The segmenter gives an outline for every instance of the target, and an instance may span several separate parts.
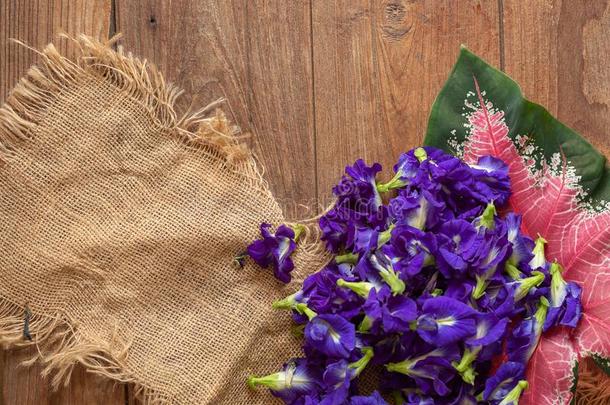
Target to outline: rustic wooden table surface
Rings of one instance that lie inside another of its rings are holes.
[[[563,122],[578,130],[608,156],[610,139],[610,0],[341,0],[206,1],[202,0],[0,0],[0,101],[4,100],[19,78],[36,59],[36,54],[7,40],[14,37],[38,48],[55,39],[58,32],[83,33],[105,38],[121,31],[125,48],[157,64],[169,80],[178,83],[193,98],[184,102],[202,105],[219,97],[228,98],[224,107],[244,132],[252,133],[251,144],[263,162],[272,190],[292,217],[307,215],[302,207],[323,205],[345,164],[359,157],[382,162],[388,168],[399,153],[421,143],[431,105],[453,64],[462,43],[519,81],[527,97],[544,105]],[[28,353],[0,352],[0,405],[89,404],[133,404],[129,388],[95,377],[78,368],[70,385],[54,393],[40,374],[42,367],[18,367]],[[73,51],[64,43],[60,48],[69,53]]]

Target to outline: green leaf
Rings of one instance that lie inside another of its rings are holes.
[[[469,110],[465,103],[469,95],[470,101],[477,102],[474,81],[475,76],[486,99],[493,103],[494,107],[504,111],[506,123],[509,129],[509,137],[515,142],[518,135],[526,135],[544,156],[548,162],[554,154],[562,152],[580,178],[579,183],[587,193],[592,202],[610,201],[610,169],[606,164],[606,158],[577,133],[557,120],[544,108],[525,99],[517,83],[500,71],[494,68],[465,48],[462,48],[457,63],[433,105],[424,144],[437,147],[454,154],[457,152],[455,145],[463,145],[468,134],[467,121],[465,114]]]
[[[572,369],[573,374],[572,385],[570,389],[570,393],[575,394],[577,389],[578,384],[579,372],[579,362],[577,361],[576,360]],[[570,405],[575,405],[575,395],[573,395],[571,401],[570,400]]]

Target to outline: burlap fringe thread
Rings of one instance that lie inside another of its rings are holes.
[[[578,384],[575,399],[575,405],[606,405],[610,404],[610,376],[597,366],[592,358],[586,358],[579,361]]]
[[[120,37],[118,35],[103,43],[83,35],[77,38],[61,35],[76,44],[77,56],[72,60],[61,55],[52,43],[40,51],[30,48],[40,56],[39,66],[32,67],[13,90],[0,110],[0,165],[10,161],[19,144],[30,139],[31,131],[45,115],[48,108],[54,103],[56,95],[69,86],[78,84],[78,79],[85,74],[94,75],[112,84],[145,105],[161,131],[168,132],[168,136],[177,136],[194,149],[223,158],[228,170],[237,170],[259,184],[266,184],[255,158],[219,109],[210,116],[210,111],[219,104],[220,100],[196,111],[190,111],[179,117],[174,107],[182,91],[166,81],[156,67],[127,53],[119,46],[115,52],[112,47]],[[75,365],[80,363],[89,371],[119,382],[133,385],[136,398],[146,405],[174,403],[171,397],[148,386],[136,378],[126,365],[130,344],[115,333],[109,341],[105,339],[98,342],[84,341],[78,332],[77,323],[60,313],[53,317],[32,314],[28,320],[32,341],[24,339],[24,306],[0,297],[0,345],[9,348],[35,346],[38,351],[23,364],[30,365],[38,361],[44,365],[43,376],[50,376],[53,389],[68,384]],[[597,405],[610,404],[610,379],[590,358],[582,362],[576,400],[578,405]],[[314,221],[310,221],[299,247],[306,254],[326,258],[326,253],[319,239],[319,231]]]

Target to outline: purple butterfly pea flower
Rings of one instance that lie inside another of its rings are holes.
[[[323,375],[324,393],[322,400],[320,401],[320,405],[331,405],[344,403],[348,397],[351,386],[351,382],[354,378],[358,377],[367,365],[373,356],[373,349],[369,347],[365,347],[361,349],[362,357],[355,362],[349,363],[344,358],[328,365]]]
[[[419,147],[402,154],[399,157],[398,162],[394,167],[395,176],[387,183],[383,184],[378,184],[377,188],[381,192],[386,192],[390,190],[402,188],[411,183],[417,177],[424,179],[426,174],[420,171],[421,164],[427,160],[443,160],[449,156],[438,149],[427,147]]]
[[[451,157],[440,162],[430,162],[426,167],[430,180],[427,184],[425,180],[421,183],[423,187],[435,187],[440,186],[440,190],[447,205],[456,215],[464,218],[476,215],[480,213],[481,205],[488,202],[488,200],[482,201],[485,198],[476,192],[472,170],[458,158]]]
[[[306,313],[310,321],[306,326],[304,332],[306,346],[332,358],[347,358],[355,347],[355,342],[356,338],[354,325],[341,316],[332,314],[320,314],[319,316],[302,304],[298,304],[296,308]]]
[[[523,364],[516,362],[504,362],[498,369],[495,374],[487,379],[485,383],[485,388],[483,392],[483,399],[494,405],[498,405],[513,389],[517,385],[519,381],[523,380],[525,373],[525,368]]]
[[[537,271],[533,271],[530,276],[511,281],[505,283],[506,288],[512,292],[514,301],[517,302],[527,298],[528,299],[536,301],[541,295],[545,295],[547,288],[539,288],[545,281],[547,277],[543,272]]]
[[[355,230],[353,246],[353,251],[358,253],[362,253],[371,251],[377,248],[379,241],[379,232],[374,229],[366,227],[356,227]]]
[[[413,153],[418,152],[423,156],[417,156],[421,163],[417,174],[413,180],[413,184],[423,188],[435,187],[438,183],[448,187],[452,184],[466,180],[468,172],[460,169],[467,167],[461,160],[453,156],[447,154],[437,149],[423,147],[425,153],[421,153],[421,148],[416,149]]]
[[[441,221],[448,220],[452,218],[446,209],[444,202],[438,198],[436,190],[407,188],[400,191],[398,195],[390,201],[388,210],[391,217],[395,219],[397,223],[406,224],[421,230],[432,228]]]
[[[376,286],[387,284],[391,289],[393,294],[402,294],[405,289],[405,282],[400,278],[400,274],[394,268],[393,258],[389,256],[382,250],[378,250],[373,253],[362,257],[356,266],[355,271],[362,280],[369,282]]]
[[[459,301],[448,297],[441,296],[427,299],[423,303],[420,316],[417,320],[417,332],[422,339],[431,344],[439,346],[443,346],[460,340],[467,337],[474,335],[476,331],[475,317],[478,313],[469,306]]]
[[[291,279],[290,273],[294,269],[294,265],[290,256],[296,247],[295,241],[303,230],[303,226],[292,228],[285,225],[280,225],[274,234],[270,231],[271,225],[267,223],[262,223],[260,229],[262,239],[252,242],[247,249],[248,255],[259,265],[264,268],[268,267],[272,265],[274,270],[274,274],[277,279],[285,283],[289,283]]]
[[[405,280],[419,273],[423,267],[434,263],[434,258],[432,252],[437,250],[436,240],[433,234],[428,232],[424,232],[408,225],[398,225],[392,231],[389,245],[383,246],[383,251],[395,258],[394,268],[402,274]]]
[[[475,266],[476,274],[476,285],[472,294],[473,298],[478,299],[482,297],[491,281],[495,280],[499,281],[503,280],[502,275],[505,263],[511,252],[511,246],[508,241],[506,227],[504,223],[500,222],[496,222],[492,219],[487,221],[485,219],[487,212],[496,212],[492,204],[488,205],[489,211],[487,209],[480,218],[483,225],[479,230],[479,239],[480,243]]]
[[[487,289],[485,295],[477,301],[478,307],[485,312],[492,313],[498,318],[513,318],[521,314],[525,310],[521,303],[515,302],[515,295],[518,284],[506,281],[506,282],[495,285]]]
[[[344,176],[342,180],[333,190],[334,194],[340,198],[345,197],[351,197],[355,196],[362,197],[364,201],[351,201],[352,203],[356,202],[366,202],[365,207],[372,206],[379,209],[382,205],[381,197],[377,189],[376,178],[376,174],[382,170],[381,165],[376,163],[368,167],[362,159],[358,159],[352,166],[347,166],[345,171],[348,176]]]
[[[350,235],[353,235],[353,224],[339,217],[335,209],[331,209],[328,213],[320,218],[319,223],[319,227],[321,231],[321,240],[325,242],[327,250],[333,253],[337,253],[345,246],[350,246],[351,244]]]
[[[305,338],[304,350],[311,365],[326,372],[319,390],[298,396],[290,404],[301,405],[350,403],[356,391],[356,377],[350,362],[357,362],[362,346],[372,346],[375,354],[371,363],[388,366],[379,387],[399,393],[400,403],[477,404],[476,394],[482,397],[492,358],[502,352],[502,342],[508,333],[506,345],[512,360],[525,363],[536,346],[544,323],[569,323],[579,316],[580,303],[573,302],[581,293],[568,283],[555,281],[555,305],[545,306],[545,295],[553,298],[551,269],[544,256],[544,243],[540,239],[537,244],[520,232],[520,217],[511,213],[503,219],[496,215],[494,203],[501,204],[508,198],[506,165],[492,158],[481,159],[476,167],[470,167],[460,160],[434,148],[420,148],[406,153],[395,167],[396,176],[387,184],[378,184],[375,178],[380,167],[368,166],[361,160],[346,169],[346,175],[333,190],[338,199],[334,208],[320,219],[322,236],[335,258],[319,272],[307,278],[301,291],[276,303],[276,307],[291,308]],[[519,380],[512,388],[503,390],[503,398],[491,404],[512,404],[518,399],[527,382]],[[342,347],[342,321],[353,333],[351,349]],[[393,189],[399,190],[388,206],[382,204],[380,194]],[[510,318],[518,325],[510,333],[506,329]],[[451,300],[452,305],[443,305],[443,300]],[[409,297],[418,297],[416,305]],[[438,349],[448,350],[439,356]]]
[[[456,379],[453,383],[453,389],[451,393],[441,403],[449,405],[476,405],[480,403],[476,398],[475,393],[476,392],[480,391],[478,384],[471,385],[471,384],[464,383]]]
[[[309,394],[314,394],[320,391],[321,387],[321,376],[317,367],[312,366],[307,359],[301,358],[296,358],[288,361],[279,372],[262,377],[254,377],[252,376],[248,378],[248,385],[252,388],[259,386],[264,386],[270,389],[273,395],[280,398],[286,403],[291,403],[300,397]]]
[[[409,330],[410,322],[417,318],[417,305],[413,300],[403,295],[392,295],[391,291],[387,286],[377,291],[371,290],[363,307],[366,316],[374,322],[380,321],[384,331],[388,333],[399,332],[404,332]]]
[[[351,249],[356,227],[366,227],[375,228],[384,226],[387,219],[387,208],[382,203],[381,198],[377,190],[375,178],[377,172],[381,170],[379,163],[369,167],[362,160],[358,160],[353,166],[346,167],[346,174],[332,190],[337,199],[335,205],[330,211],[320,218],[319,223],[321,231],[321,239],[326,242],[327,249],[336,254],[342,249]]]
[[[348,397],[351,385],[351,381],[355,376],[355,369],[349,368],[348,363],[344,358],[339,361],[329,364],[323,374],[323,382],[325,387],[325,393],[319,405],[331,405],[344,403]]]
[[[549,303],[545,297],[540,297],[538,305],[534,314],[527,318],[522,320],[513,330],[511,335],[507,338],[507,351],[509,361],[518,362],[526,365],[533,353],[538,343],[548,311]]]
[[[561,325],[575,328],[577,325],[582,315],[581,294],[581,287],[577,284],[573,282],[566,282],[562,276],[562,267],[555,262],[550,265],[551,282],[550,295],[550,305],[547,317],[544,323],[543,332],[555,325]]]
[[[460,361],[453,364],[456,369],[466,383],[473,385],[477,373],[473,365],[478,360],[489,360],[490,356],[494,355],[501,351],[501,347],[500,343],[504,336],[509,320],[508,318],[499,319],[492,313],[481,314],[477,317],[476,330],[475,334],[471,337],[465,340],[465,349]],[[488,350],[481,357],[480,354],[483,349],[496,344],[495,350]]]
[[[320,403],[319,395],[315,394],[317,395],[308,395],[300,397],[295,400],[288,405],[319,405]]]
[[[379,163],[375,163],[371,166],[367,166],[365,162],[361,159],[358,159],[353,166],[346,166],[345,172],[355,181],[368,184],[374,189],[376,190],[376,175],[383,169]],[[381,205],[381,199],[377,194],[376,198],[378,199],[378,205]]]
[[[507,238],[512,246],[512,253],[508,260],[510,264],[518,268],[521,268],[527,265],[533,257],[532,250],[534,246],[534,242],[528,237],[521,233],[522,216],[511,212],[505,215],[504,220],[506,224],[507,232]]]
[[[354,280],[351,270],[351,266],[344,264],[338,264],[331,262],[321,270],[312,274],[305,279],[302,289],[283,299],[274,302],[272,306],[276,309],[295,309],[299,303],[307,304],[310,309],[317,313],[332,313],[339,314],[348,319],[360,313],[361,299],[350,290],[342,289],[337,286],[337,281],[340,277],[346,280]],[[300,324],[304,324],[307,320],[306,316],[297,311],[293,313],[294,321]]]
[[[404,400],[403,404],[408,405],[435,405],[436,401],[432,397],[424,395],[420,392],[409,392]]]
[[[446,278],[460,277],[464,275],[469,265],[476,257],[479,251],[480,244],[482,243],[481,238],[472,223],[459,219],[446,222],[441,226],[437,235],[438,249],[435,255],[436,261],[440,271]]]
[[[416,351],[415,346],[420,353],[432,348],[428,345],[422,348],[420,342],[423,343],[413,331],[408,330],[401,334],[397,334],[381,335],[379,339],[374,343],[374,347],[375,355],[373,359],[373,364],[382,365],[397,359],[403,359],[410,356]]]
[[[456,345],[438,347],[427,353],[411,356],[399,362],[386,364],[386,369],[390,372],[403,374],[410,377],[414,380],[421,391],[427,394],[435,393],[441,396],[447,395],[450,391],[447,385],[448,381],[453,378],[454,372],[451,363],[459,358],[459,352]]]
[[[477,164],[471,166],[474,179],[474,189],[480,196],[480,200],[484,202],[494,201],[499,205],[503,205],[508,201],[511,192],[510,187],[510,180],[508,174],[508,166],[501,160],[491,156],[483,156],[478,159]]]
[[[447,281],[447,285],[443,295],[447,297],[455,299],[462,302],[467,302],[470,298],[472,291],[474,288],[474,282],[469,279],[451,279]]]
[[[349,401],[349,405],[389,405],[381,396],[376,390],[371,395],[365,396],[355,396],[351,397]]]

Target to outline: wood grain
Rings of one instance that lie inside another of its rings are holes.
[[[319,199],[328,202],[332,185],[338,181],[345,165],[363,157],[368,162],[378,161],[383,164],[386,179],[399,154],[421,143],[426,129],[428,114],[434,99],[457,57],[460,44],[464,44],[492,63],[498,64],[500,59],[498,2],[494,1],[417,1],[387,0],[383,1],[349,0],[330,2],[321,0],[313,2],[313,29],[317,163]]]
[[[568,1],[504,0],[505,69],[522,87],[526,97],[543,105],[560,120],[580,133],[608,156],[610,152],[610,66],[607,59],[610,52],[610,2],[606,0],[586,1],[582,0]]]
[[[316,196],[310,32],[310,9],[308,1],[261,1],[256,3],[241,1],[129,1],[117,0],[117,30],[124,34],[124,44],[131,50],[158,65],[168,78],[194,96],[193,105],[204,105],[220,97],[226,97],[233,119],[244,132],[253,134],[252,144],[264,167],[272,190],[291,218],[301,211],[300,204],[309,205]]]
[[[290,218],[307,216],[329,202],[331,186],[339,179],[345,165],[360,157],[384,164],[386,178],[397,155],[422,142],[430,107],[457,56],[461,43],[492,63],[503,68],[520,83],[527,97],[546,106],[554,115],[583,134],[607,155],[610,151],[610,64],[606,61],[610,50],[610,0],[290,0],[176,0],[172,1],[154,0],[0,0],[0,102],[36,58],[35,54],[7,41],[13,36],[37,48],[52,40],[59,30],[105,37],[109,31],[123,32],[125,48],[157,64],[169,80],[175,82],[191,96],[185,98],[179,108],[204,105],[222,96],[228,100],[222,106],[245,134],[251,134],[250,143],[266,168],[266,179]],[[136,404],[132,396],[125,397],[123,389],[77,369],[70,386],[52,394],[46,381],[40,378],[41,365],[28,369],[17,367],[28,352],[0,352],[0,404]],[[61,49],[69,54],[73,51],[63,42]]]
[[[125,405],[126,391],[124,386],[87,372],[81,367],[75,368],[69,385],[54,391],[50,388],[48,380],[41,377],[43,368],[39,363],[28,368],[20,366],[21,362],[36,354],[35,347],[18,351],[1,351],[0,358],[3,362],[0,382],[0,404],[5,405],[84,405]]]
[[[12,89],[19,79],[36,60],[37,56],[34,52],[12,42],[11,38],[17,39],[34,48],[40,48],[48,43],[57,39],[57,35],[62,32],[74,35],[85,33],[100,38],[108,37],[111,9],[111,0],[0,0],[0,102],[4,101],[8,93]],[[69,55],[73,54],[73,49],[67,41],[61,41],[56,43],[60,50]]]

